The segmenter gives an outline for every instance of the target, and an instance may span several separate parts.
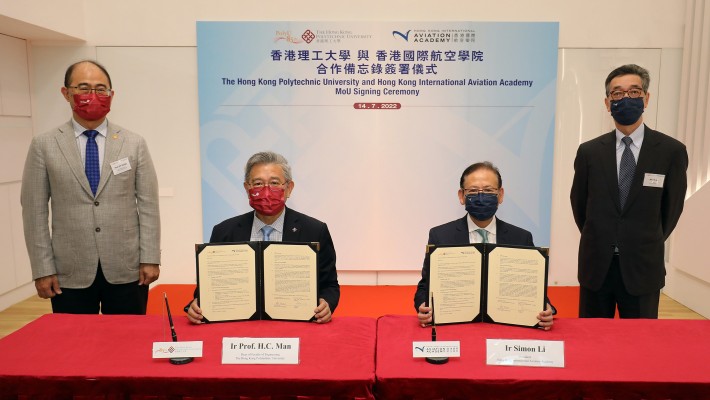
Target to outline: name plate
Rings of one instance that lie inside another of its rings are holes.
[[[413,358],[439,357],[460,357],[460,341],[415,341],[413,344]]]
[[[222,356],[222,364],[299,364],[299,338],[251,338],[247,337],[233,338],[223,337]]]
[[[564,367],[564,341],[517,340],[487,339],[487,355],[486,364],[491,365],[516,366],[549,367]]]
[[[185,341],[183,342],[153,342],[152,358],[157,359],[162,359],[184,357],[190,357],[197,358],[202,357],[203,341]]]

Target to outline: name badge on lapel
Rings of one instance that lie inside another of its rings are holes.
[[[131,170],[131,166],[128,157],[109,163],[111,167],[114,175],[117,175],[124,172]]]
[[[664,183],[665,175],[648,173],[645,173],[643,184],[643,186],[651,187],[662,188]]]

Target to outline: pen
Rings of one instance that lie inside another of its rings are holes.
[[[432,292],[431,298],[431,302],[432,322],[432,341],[436,341],[436,329],[434,313],[434,296]]]
[[[175,343],[176,342],[178,341],[176,332],[174,328],[173,320],[172,319],[168,301],[167,295],[164,291],[164,295],[166,306],[168,318],[171,331],[172,339]]]
[[[432,291],[430,303],[432,319],[432,342],[436,342],[437,338],[435,320],[435,316],[434,295]],[[426,357],[426,361],[432,364],[443,364],[448,362],[448,357]]]

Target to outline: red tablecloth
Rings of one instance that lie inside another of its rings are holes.
[[[331,398],[373,398],[376,321],[370,318],[348,317],[334,318],[332,322],[324,325],[296,322],[260,321],[190,325],[184,316],[175,317],[175,327],[180,341],[204,340],[203,356],[186,365],[172,365],[165,359],[152,359],[152,342],[171,340],[167,322],[161,316],[123,316],[48,314],[29,324],[20,330],[0,340],[0,399],[33,398],[119,398],[124,399],[159,398],[295,398],[299,396]],[[221,365],[222,337],[300,337],[300,365]]]
[[[539,330],[483,323],[439,326],[437,330],[438,341],[457,340],[461,342],[461,358],[453,358],[445,365],[433,365],[412,357],[412,341],[431,341],[431,330],[419,327],[414,316],[386,316],[379,319],[377,328],[376,395],[378,399],[602,399],[710,399],[710,321],[676,320],[557,319],[552,330],[547,332]],[[493,366],[486,365],[486,339],[520,339],[564,341],[565,368]]]

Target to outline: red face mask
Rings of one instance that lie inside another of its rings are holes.
[[[95,121],[105,117],[110,110],[112,96],[99,96],[94,93],[90,93],[88,94],[73,94],[74,103],[73,110],[82,118],[88,121]]]
[[[282,211],[285,206],[285,191],[280,188],[271,188],[267,185],[262,187],[249,189],[249,204],[255,211],[263,215],[272,216],[277,214]]]

